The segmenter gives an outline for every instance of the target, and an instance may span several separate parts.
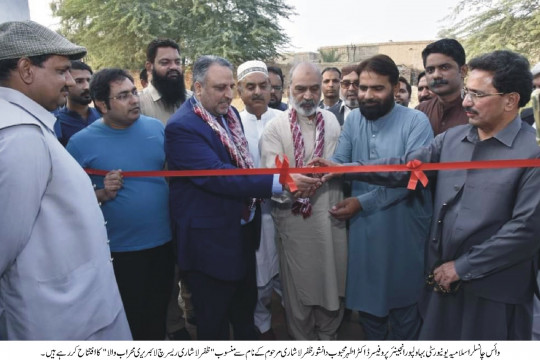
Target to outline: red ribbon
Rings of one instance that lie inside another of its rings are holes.
[[[419,179],[424,187],[427,187],[428,181],[427,177],[421,169],[422,165],[422,161],[416,160],[409,161],[406,165],[407,168],[411,170],[411,173],[407,188],[410,190],[415,190]]]
[[[340,173],[394,172],[411,171],[411,178],[408,189],[413,181],[415,187],[418,180],[426,187],[427,179],[423,171],[467,170],[474,169],[488,169],[509,168],[540,167],[540,159],[491,160],[487,161],[464,162],[422,163],[418,160],[414,160],[404,165],[376,165],[354,166],[315,167],[295,168],[290,168],[288,160],[284,155],[282,163],[279,159],[276,155],[276,168],[272,169],[263,168],[251,169],[227,169],[205,170],[145,171],[122,171],[123,177],[186,177],[207,176],[248,175],[263,175],[280,174],[280,183],[289,185],[291,191],[295,191],[296,187],[290,173],[311,174]],[[90,175],[105,175],[110,171],[106,170],[84,169]]]
[[[283,155],[283,162],[280,160],[279,155],[276,155],[275,161],[276,167],[279,171],[280,176],[279,179],[280,184],[284,185],[288,185],[290,192],[294,192],[298,189],[292,178],[289,171],[290,170],[288,157],[285,155]]]

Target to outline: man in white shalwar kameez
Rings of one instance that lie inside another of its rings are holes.
[[[240,114],[243,127],[255,168],[261,167],[260,160],[259,142],[265,127],[269,121],[282,112],[268,107],[270,99],[271,86],[268,76],[266,64],[261,61],[253,60],[241,64],[237,70],[238,92],[246,108]],[[275,339],[275,335],[271,327],[271,302],[273,291],[282,294],[279,276],[279,264],[275,241],[275,231],[271,213],[271,199],[264,199],[261,203],[261,234],[259,247],[256,253],[258,300],[256,305],[254,317],[255,325],[259,331],[261,340],[268,340]]]
[[[273,197],[273,209],[272,214],[276,227],[278,252],[280,260],[280,270],[288,330],[290,335],[297,340],[334,340],[343,315],[343,302],[347,257],[347,245],[345,223],[334,219],[328,212],[334,203],[343,197],[341,181],[326,183],[310,198],[296,198],[288,192]],[[319,156],[331,156],[337,144],[340,132],[340,126],[334,115],[327,110],[319,109],[317,105],[321,94],[321,73],[315,65],[308,63],[300,63],[291,69],[290,97],[291,108],[272,120],[264,129],[261,141],[261,163],[263,167],[274,167],[276,155],[287,155],[291,167],[303,167],[313,158]]]

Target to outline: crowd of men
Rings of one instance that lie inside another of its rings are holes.
[[[280,296],[290,337],[299,340],[335,340],[346,313],[357,310],[366,340],[514,340],[540,339],[540,324],[533,324],[534,296],[540,297],[537,280],[540,244],[540,173],[539,167],[493,169],[429,171],[429,186],[408,190],[409,172],[300,174],[291,172],[291,181],[281,184],[279,175],[234,175],[185,177],[125,176],[125,171],[196,170],[226,170],[276,167],[276,159],[287,157],[291,167],[404,164],[412,160],[434,163],[540,158],[535,129],[523,120],[540,122],[537,108],[520,112],[540,85],[540,63],[531,68],[527,58],[507,50],[493,51],[466,62],[464,47],[455,39],[442,39],[429,44],[421,54],[425,69],[417,78],[419,106],[409,108],[413,88],[390,57],[381,54],[341,68],[323,68],[308,62],[295,63],[286,79],[280,68],[254,59],[235,68],[227,59],[211,55],[199,57],[192,66],[192,91],[186,89],[178,44],[171,39],[155,39],[148,45],[146,65],[140,76],[147,84],[141,93],[129,72],[115,67],[94,71],[82,61],[87,51],[34,21],[0,23],[0,200],[0,340],[189,340],[185,322],[196,325],[197,340],[273,340],[271,304],[274,292]],[[236,89],[246,109],[240,112],[231,105]],[[288,104],[281,102],[288,87]]]

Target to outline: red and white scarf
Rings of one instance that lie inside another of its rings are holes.
[[[290,125],[293,141],[294,148],[295,166],[298,167],[303,167],[304,165],[305,149],[304,142],[300,127],[297,118],[297,112],[294,108],[290,109],[289,116]],[[324,145],[324,120],[321,112],[317,111],[316,114],[316,124],[315,147],[313,154],[313,157],[323,157]],[[309,198],[297,198],[292,207],[292,213],[296,215],[302,214],[303,218],[306,218],[310,216],[312,212],[312,207]]]
[[[193,112],[206,122],[217,135],[229,154],[234,165],[239,168],[253,168],[254,166],[251,155],[248,150],[248,143],[242,130],[241,123],[240,121],[230,106],[228,109],[227,115],[223,116],[227,123],[228,128],[230,132],[230,136],[226,129],[218,123],[218,120],[203,107],[198,100],[192,97]]]
[[[230,135],[224,127],[218,123],[217,119],[209,113],[195,97],[191,98],[194,113],[207,123],[210,127],[218,136],[229,155],[234,165],[239,168],[245,169],[254,167],[253,160],[248,150],[248,143],[243,132],[240,120],[229,105],[227,115],[222,117],[226,120]],[[242,218],[246,223],[250,218],[250,213],[259,199],[251,198],[246,200],[242,213]]]

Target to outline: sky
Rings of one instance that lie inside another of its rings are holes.
[[[445,24],[444,19],[460,0],[412,0],[406,1],[384,0],[330,0],[326,1],[304,0],[284,0],[288,3],[295,6],[297,15],[280,23],[291,39],[291,51],[315,51],[322,46],[385,42],[392,41],[431,40],[436,39],[441,26]],[[31,19],[49,27],[54,27],[59,21],[53,18],[48,4],[51,0],[28,0]]]

